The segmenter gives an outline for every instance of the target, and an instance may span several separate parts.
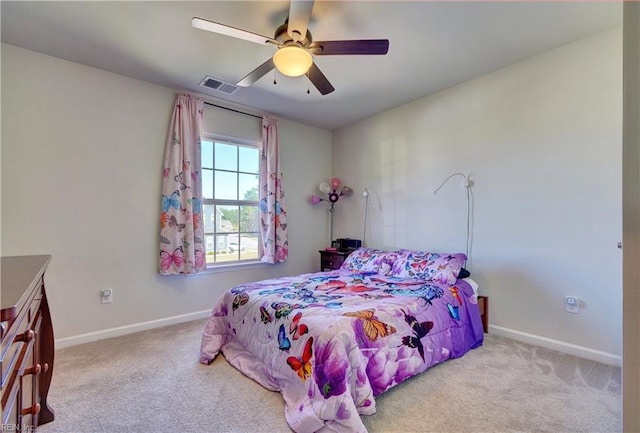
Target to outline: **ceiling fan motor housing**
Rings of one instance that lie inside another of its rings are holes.
[[[288,45],[292,43],[296,43],[296,44],[308,49],[312,42],[312,35],[308,29],[304,38],[297,41],[294,41],[288,33],[288,22],[284,23],[275,30],[274,38],[281,46]]]

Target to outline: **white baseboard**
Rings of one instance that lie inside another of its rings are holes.
[[[150,321],[98,331],[55,340],[55,345],[56,349],[73,346],[81,344],[100,340],[129,334],[170,325],[208,318],[211,314],[211,310],[197,312]]]
[[[543,347],[587,359],[610,365],[622,367],[622,357],[618,355],[589,348],[569,343],[515,330],[494,325],[489,325],[489,332],[497,335],[506,337],[515,340],[534,345]]]

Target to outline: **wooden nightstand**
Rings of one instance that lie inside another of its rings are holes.
[[[346,258],[350,253],[350,251],[348,252],[333,251],[319,250],[321,257],[321,271],[331,270],[335,270],[339,269]]]
[[[480,311],[482,321],[483,331],[488,334],[488,315],[489,301],[487,296],[478,296],[478,304]]]

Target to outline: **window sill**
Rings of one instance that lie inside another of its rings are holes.
[[[261,268],[270,264],[264,263],[258,260],[250,261],[222,264],[209,265],[205,271],[200,272],[195,275],[214,274],[224,272],[242,271],[248,269]]]

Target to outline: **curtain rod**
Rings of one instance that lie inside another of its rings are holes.
[[[208,102],[205,101],[204,104],[207,105],[220,108],[223,109],[237,113],[253,117],[260,119],[262,119],[262,116],[260,116],[245,112],[226,107],[215,104]]]

